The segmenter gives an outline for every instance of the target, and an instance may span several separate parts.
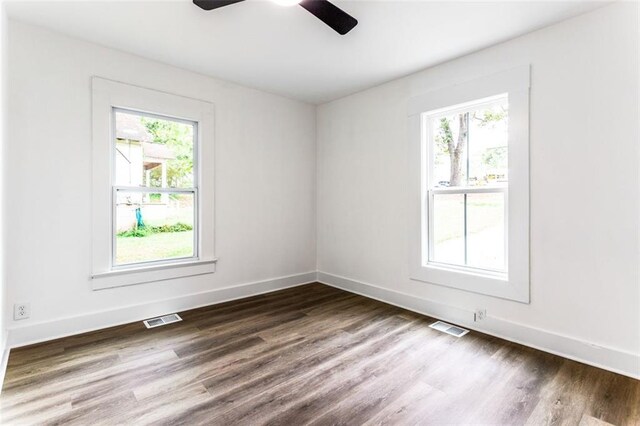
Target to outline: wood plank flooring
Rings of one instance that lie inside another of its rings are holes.
[[[458,339],[427,327],[434,319],[319,284],[313,284],[181,313],[185,321],[149,330],[140,322],[12,350],[0,403],[2,424],[44,424],[113,425],[117,424],[218,425],[368,425],[485,424],[640,425],[640,382],[635,380],[475,332]]]

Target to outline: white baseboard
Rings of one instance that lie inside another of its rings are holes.
[[[517,323],[501,318],[489,316],[481,322],[474,322],[472,312],[430,300],[351,279],[318,271],[317,280],[321,283],[400,307],[438,319],[450,322],[497,337],[607,370],[640,380],[640,355],[631,353],[608,347],[603,347],[571,337]]]
[[[7,348],[13,348],[78,334],[142,320],[174,312],[178,312],[221,303],[311,283],[316,281],[316,272],[304,273],[237,285],[204,292],[186,295],[174,298],[98,312],[44,322],[12,327],[8,330],[9,338]]]

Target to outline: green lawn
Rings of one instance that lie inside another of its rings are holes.
[[[189,257],[193,256],[193,231],[185,231],[183,232],[172,232],[151,234],[145,237],[117,237],[116,242],[116,258],[117,264],[123,264],[173,258]]]

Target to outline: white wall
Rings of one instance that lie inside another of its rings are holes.
[[[8,51],[8,19],[6,14],[4,2],[0,0],[0,383],[2,383],[5,369],[5,364],[8,360],[6,348],[7,340],[7,322],[8,308],[6,302],[6,287],[4,259],[6,251],[5,249],[4,226],[4,210],[5,200],[4,183],[5,167],[4,148],[7,140],[6,133],[7,133],[6,118],[7,111],[6,104],[7,85]]]
[[[640,376],[640,326],[638,161],[639,157],[638,56],[638,3],[619,3],[372,89],[318,107],[318,268],[324,281],[391,301],[401,300],[407,294],[426,301],[422,306],[443,316],[465,321],[464,313],[484,306],[490,318],[486,325],[467,323],[520,341],[591,362]],[[408,166],[407,101],[412,96],[529,62],[532,70],[530,114],[531,214],[531,304],[522,304],[410,280],[408,268]]]
[[[304,276],[274,281],[241,292],[213,291],[235,285],[312,272],[316,270],[315,235],[315,106],[235,85],[64,36],[22,23],[10,21],[9,78],[9,142],[6,148],[6,219],[8,307],[17,302],[30,302],[31,319],[19,321],[9,320],[13,344],[49,338],[62,334],[134,320],[159,310],[183,309],[190,306],[214,303],[220,299],[297,283],[310,277]],[[216,110],[216,241],[217,269],[216,274],[98,291],[91,291],[91,102],[90,79],[94,75],[213,102]],[[126,306],[145,304],[143,309],[118,310]],[[149,306],[150,301],[170,301]]]

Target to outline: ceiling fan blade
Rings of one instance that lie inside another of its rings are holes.
[[[240,2],[245,0],[193,0],[193,3],[199,7],[205,10],[211,10],[215,9]]]
[[[356,26],[358,22],[356,19],[328,1],[326,0],[302,0],[299,4],[304,8],[337,32],[342,35],[346,34]]]

